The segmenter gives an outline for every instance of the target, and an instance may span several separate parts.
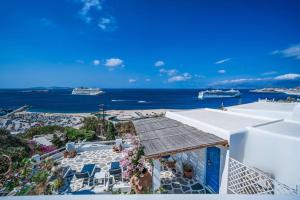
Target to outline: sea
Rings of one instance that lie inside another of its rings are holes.
[[[45,90],[23,89],[0,89],[0,109],[14,109],[28,104],[30,107],[29,111],[36,112],[63,113],[80,113],[95,112],[99,111],[100,105],[104,105],[105,110],[119,110],[152,109],[184,109],[207,108],[220,108],[222,104],[226,106],[255,102],[260,98],[265,100],[265,98],[278,100],[285,99],[290,96],[282,93],[255,93],[248,90],[240,90],[243,95],[239,98],[223,98],[207,99],[201,100],[197,98],[199,89],[103,89],[104,93],[97,96],[93,96],[71,95],[72,89],[55,89]]]

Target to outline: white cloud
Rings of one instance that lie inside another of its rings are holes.
[[[267,71],[269,72],[265,72],[261,74],[261,75],[265,76],[277,74],[277,71]]]
[[[98,23],[98,28],[99,26],[102,30],[107,31],[113,31],[117,29],[116,23],[114,18],[110,16],[111,17],[104,17],[100,19]]]
[[[90,12],[92,9],[100,11],[101,9],[102,11],[102,2],[99,0],[81,0],[82,6],[81,11],[80,9],[79,13],[81,17],[86,23],[90,23],[92,19],[91,14],[90,16]]]
[[[226,70],[222,70],[224,69],[216,71],[220,74],[222,74],[226,73]]]
[[[113,69],[115,69],[117,67],[123,67],[124,65],[124,64],[123,60],[122,60],[118,58],[109,58],[111,59],[106,59],[105,64],[104,62],[104,66],[105,66],[112,70]]]
[[[161,67],[165,65],[164,61],[158,60],[160,61],[156,61],[154,64],[155,67]]]
[[[205,78],[205,76],[204,75],[194,74],[194,77],[199,78]]]
[[[167,82],[171,83],[176,82],[181,82],[186,81],[192,78],[192,75],[188,73],[185,73],[181,75],[174,76],[168,79]]]
[[[214,63],[216,64],[221,64],[229,61],[233,58],[228,58],[220,60],[216,62]]]
[[[285,57],[292,57],[298,59],[300,59],[300,44],[295,44],[297,45],[293,45],[288,48],[281,50],[276,50],[271,53],[274,55],[281,55]]]
[[[137,81],[138,80],[132,78],[127,81],[130,83],[136,83]]]
[[[275,77],[274,80],[292,80],[300,78],[300,74],[289,73],[289,74],[280,75]]]
[[[84,22],[98,26],[101,30],[106,31],[113,31],[117,29],[116,21],[114,17],[109,15],[110,14],[104,14],[103,7],[104,0],[73,0],[76,2],[80,2],[82,6],[79,12],[79,16]]]
[[[162,68],[159,70],[159,71],[161,75],[163,74],[167,74],[169,76],[173,76],[177,74],[179,72],[175,69],[168,69],[170,70]]]
[[[96,60],[98,59],[94,60],[93,59],[93,63],[96,67],[97,66],[100,64],[100,60]]]
[[[146,82],[150,82],[152,80],[150,78],[146,78],[145,80]]]

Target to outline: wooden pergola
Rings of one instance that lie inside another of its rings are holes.
[[[200,130],[182,123],[178,121],[165,117],[159,117],[155,118],[151,118],[141,119],[133,121],[136,131],[144,148],[145,158],[152,158],[156,159],[166,155],[170,155],[179,153],[189,151],[195,150],[211,146],[221,145],[225,146],[228,145],[228,141],[209,133]]]

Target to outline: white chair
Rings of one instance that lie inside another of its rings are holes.
[[[115,141],[115,145],[118,147],[122,145],[122,139],[116,139]]]
[[[66,145],[66,150],[67,152],[71,152],[76,150],[75,145],[75,143],[73,142],[68,142]]]

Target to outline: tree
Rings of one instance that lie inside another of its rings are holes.
[[[25,140],[15,135],[11,135],[9,131],[4,129],[1,129],[0,127],[0,155],[7,155],[11,158],[13,162],[17,161],[21,161],[21,159],[22,159],[29,156],[30,150],[30,148]]]
[[[95,117],[85,117],[83,121],[83,127],[82,125],[81,129],[85,129],[89,131],[93,131],[97,133],[100,133],[101,126],[101,122]]]
[[[113,123],[111,122],[108,123],[107,134],[106,139],[109,140],[115,140],[115,137],[117,133],[116,134],[116,130]]]
[[[58,134],[54,134],[53,137],[52,141],[51,139],[52,144],[56,146],[58,148],[62,147],[64,144],[64,142],[56,135]]]

